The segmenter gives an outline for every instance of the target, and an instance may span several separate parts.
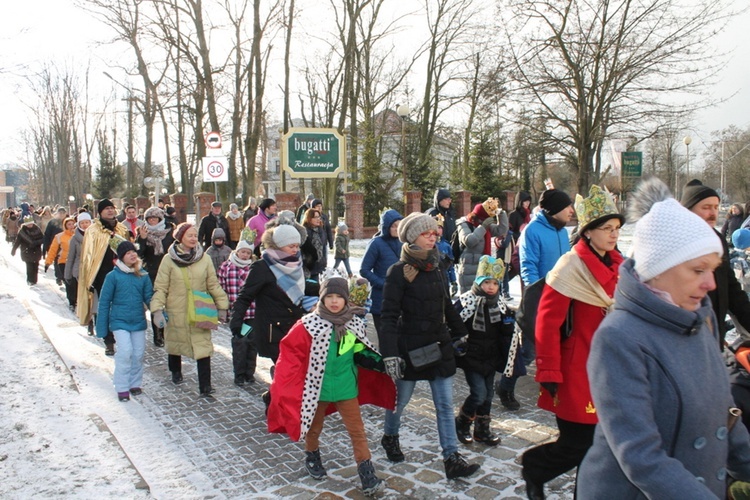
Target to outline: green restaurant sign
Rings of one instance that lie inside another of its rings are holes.
[[[291,128],[282,138],[281,156],[282,166],[293,178],[308,178],[337,177],[340,172],[345,170],[346,154],[345,138],[334,129],[324,128]]]
[[[622,192],[626,193],[633,190],[635,186],[640,180],[642,176],[642,152],[621,152],[621,174]]]

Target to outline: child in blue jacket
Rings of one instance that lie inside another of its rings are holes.
[[[99,299],[98,314],[96,325],[97,337],[104,338],[109,330],[113,332],[118,348],[115,355],[114,385],[120,401],[129,401],[131,395],[142,394],[143,360],[145,349],[145,333],[147,326],[145,314],[153,294],[152,284],[147,274],[141,272],[140,260],[133,243],[116,237],[112,241],[111,245],[116,247],[117,262],[114,269],[106,276]]]

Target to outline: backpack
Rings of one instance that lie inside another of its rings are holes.
[[[535,325],[540,301],[544,287],[546,283],[545,278],[543,277],[524,288],[523,294],[515,316],[516,322],[520,328],[523,334],[524,343],[529,342],[534,346],[535,340]],[[571,301],[565,320],[560,328],[561,340],[565,340],[570,337],[572,330],[572,308],[573,302]]]
[[[465,248],[465,245],[460,242],[459,233],[459,225],[465,223],[469,228],[471,233],[474,231],[474,227],[470,224],[465,221],[457,224],[456,230],[453,232],[450,243],[454,259],[453,260],[457,263],[459,259]]]

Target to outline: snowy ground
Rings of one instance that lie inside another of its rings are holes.
[[[103,356],[101,343],[87,336],[67,307],[63,293],[55,284],[52,272],[40,277],[38,286],[26,287],[24,266],[19,257],[11,257],[8,243],[0,242],[0,309],[5,316],[0,335],[0,366],[4,375],[0,383],[0,498],[247,498],[251,497],[274,498],[287,496],[279,486],[302,488],[295,498],[314,498],[305,491],[331,491],[344,496],[356,495],[356,490],[337,490],[341,482],[354,485],[351,468],[341,468],[337,480],[318,486],[295,467],[279,470],[277,478],[267,476],[248,485],[247,493],[237,493],[220,474],[229,473],[225,464],[234,460],[234,454],[221,458],[202,453],[191,431],[214,432],[196,428],[192,420],[180,425],[170,413],[168,402],[157,393],[157,380],[147,373],[144,387],[152,387],[152,392],[128,403],[117,402],[112,385],[113,359]],[[505,436],[503,446],[491,451],[471,449],[467,455],[480,459],[488,475],[460,486],[449,485],[439,474],[427,474],[442,468],[439,461],[428,469],[384,464],[378,473],[388,477],[388,498],[410,497],[429,498],[519,498],[524,493],[515,461],[519,450],[554,436],[553,417],[533,407],[534,383],[528,376],[523,410],[514,415],[506,414],[496,424]],[[231,368],[213,385],[218,385],[221,412],[228,408],[258,406],[257,394],[231,387]],[[415,429],[405,444],[410,450],[429,450],[429,454],[413,454],[433,462],[434,418],[417,407],[411,409],[415,419],[424,418],[429,429]],[[186,415],[198,407],[193,387],[175,389],[159,378],[162,390],[183,399],[176,403]],[[232,357],[226,332],[216,335],[216,366],[228,366]],[[550,486],[548,499],[568,498],[573,482],[565,475]],[[367,241],[352,241],[352,268],[357,273]],[[393,494],[403,478],[419,486],[408,495]],[[375,421],[367,424],[371,440],[377,444],[380,416],[375,414]],[[270,381],[264,361],[259,361],[258,385]],[[261,440],[288,448],[294,446],[280,438],[264,436]],[[384,463],[382,451],[373,446],[374,460]],[[519,299],[518,279],[511,283],[511,293]],[[457,391],[466,391],[461,377],[457,377]],[[262,453],[262,445],[251,451]],[[153,355],[163,357],[162,350]]]

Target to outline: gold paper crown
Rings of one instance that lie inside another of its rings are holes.
[[[591,185],[588,198],[584,198],[577,193],[574,205],[578,219],[579,227],[583,229],[592,222],[602,217],[609,215],[619,215],[614,199],[609,191],[596,185]]]
[[[489,216],[494,216],[499,206],[499,202],[498,198],[489,197],[487,200],[482,203],[482,207]]]

